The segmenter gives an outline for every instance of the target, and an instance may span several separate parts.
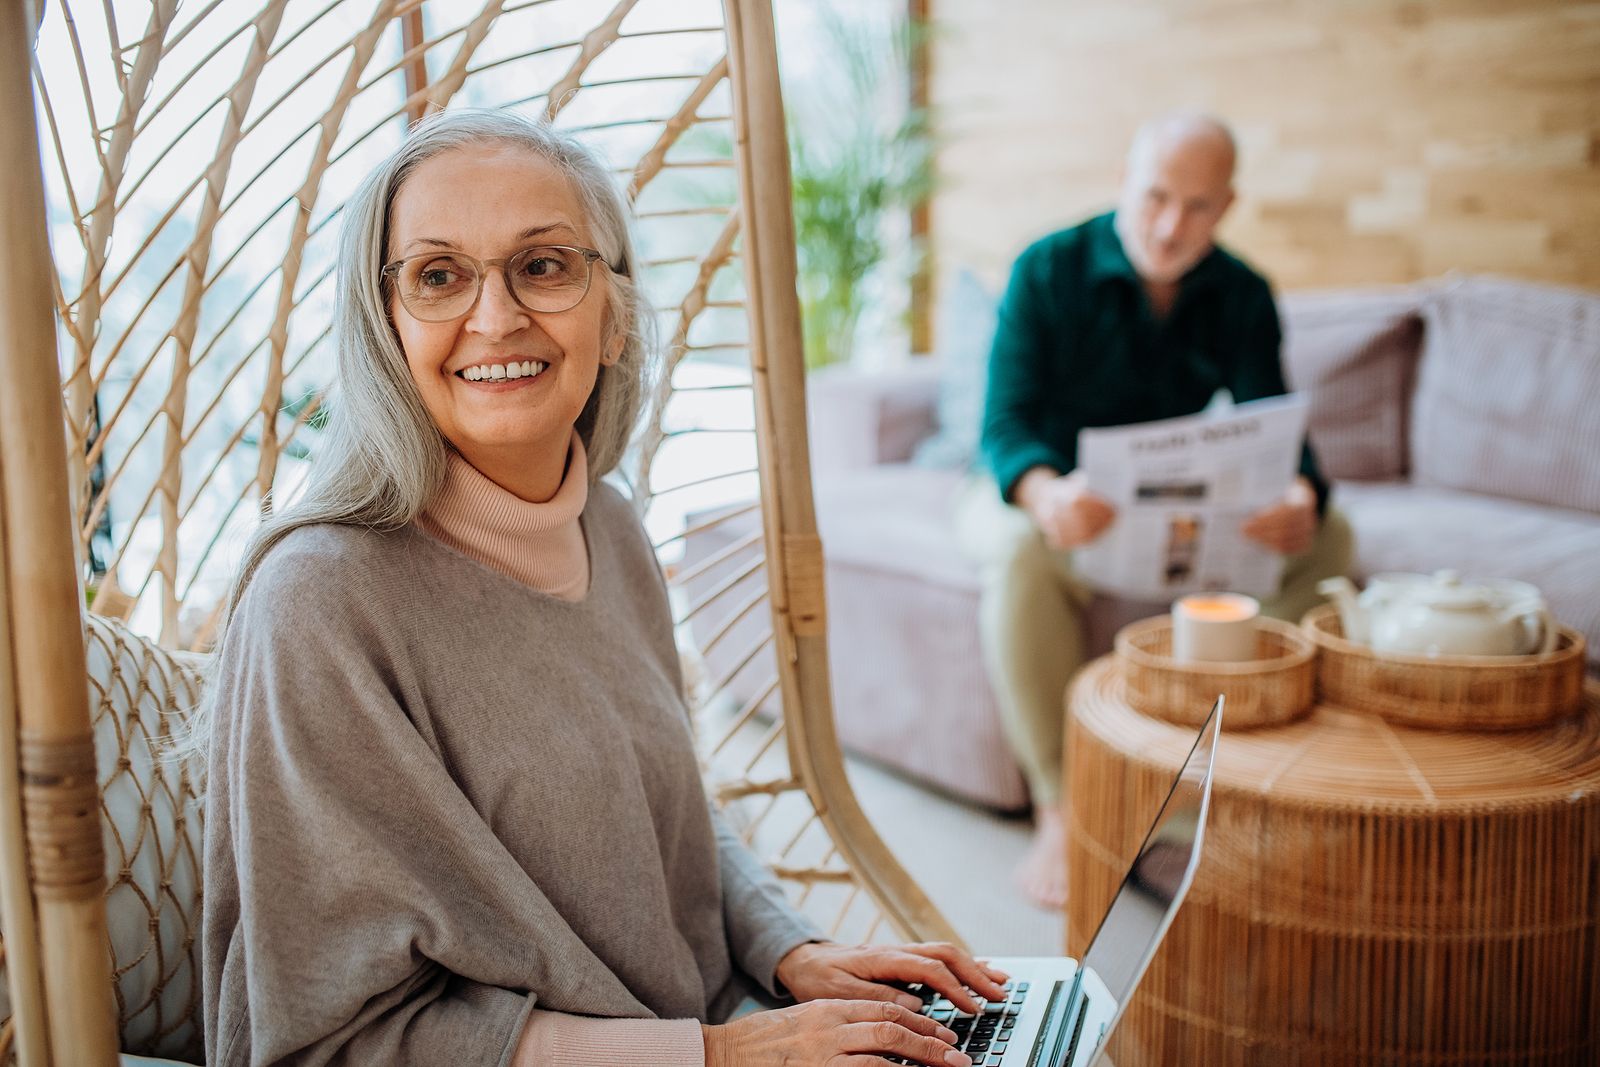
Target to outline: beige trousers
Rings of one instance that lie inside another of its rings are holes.
[[[1002,716],[1004,730],[1026,778],[1036,806],[1054,805],[1060,793],[1066,686],[1085,659],[1083,614],[1091,591],[1073,571],[1071,552],[1050,549],[1032,520],[1020,509],[1005,504],[989,478],[974,478],[963,488],[957,510],[957,535],[964,550],[979,564],[982,577],[980,628],[985,664]],[[1348,522],[1338,511],[1328,509],[1309,552],[1288,559],[1279,593],[1262,601],[1263,614],[1294,622],[1323,599],[1314,589],[1321,579],[1347,572],[1354,543]]]

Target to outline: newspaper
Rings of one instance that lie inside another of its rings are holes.
[[[1283,557],[1244,538],[1239,530],[1251,514],[1280,499],[1296,475],[1307,419],[1305,399],[1292,395],[1239,404],[1218,412],[1120,427],[1080,431],[1077,462],[1090,490],[1106,498],[1117,510],[1116,521],[1102,537],[1075,552],[1074,570],[1093,587],[1127,597],[1155,600],[1203,590],[1225,590],[1256,595],[1275,593],[1282,579]]]

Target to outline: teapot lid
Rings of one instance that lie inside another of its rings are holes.
[[[1434,574],[1431,581],[1419,585],[1412,591],[1416,599],[1427,606],[1445,610],[1468,611],[1482,610],[1491,607],[1494,599],[1491,590],[1484,586],[1462,584],[1459,574],[1452,570],[1440,570]]]

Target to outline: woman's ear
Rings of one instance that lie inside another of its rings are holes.
[[[617,364],[620,359],[627,341],[627,335],[621,331],[613,331],[612,336],[607,339],[601,359],[602,365],[609,366]]]

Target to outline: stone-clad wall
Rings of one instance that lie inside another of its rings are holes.
[[[1181,105],[1211,109],[1232,121],[1243,145],[1240,196],[1223,238],[1285,288],[1410,281],[1458,268],[1600,288],[1600,4],[1555,0],[932,0],[936,31],[931,92],[944,136],[932,233],[938,273],[969,265],[992,284],[1002,280],[1015,253],[1035,236],[1111,205],[1127,139],[1142,117]]]

